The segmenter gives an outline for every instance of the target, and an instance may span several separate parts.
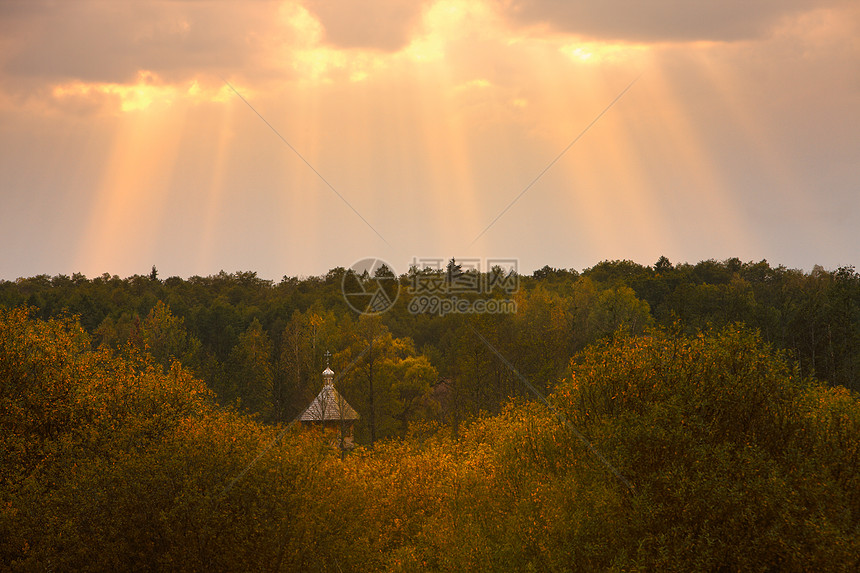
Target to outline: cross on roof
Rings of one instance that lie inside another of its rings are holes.
[[[331,355],[330,351],[327,350],[324,354],[324,355],[326,359],[326,367],[329,368],[330,366],[329,362],[330,360]]]

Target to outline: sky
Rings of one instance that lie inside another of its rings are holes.
[[[628,259],[650,266],[664,255],[674,263],[735,257],[798,269],[860,265],[860,3],[855,0],[724,0],[718,3],[683,0],[448,0],[288,1],[176,0],[120,2],[104,0],[1,0],[0,5],[0,279],[78,273],[88,276],[148,274],[154,264],[161,278],[252,270],[265,279],[319,275],[369,257],[384,260],[398,273],[453,257],[484,269],[495,261],[513,261],[522,274],[544,266],[582,270],[604,260]]]

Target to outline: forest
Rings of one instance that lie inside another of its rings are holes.
[[[0,566],[10,570],[331,571],[503,570],[536,571],[854,571],[860,564],[860,277],[853,267],[804,271],[735,259],[674,265],[662,256],[652,267],[628,261],[605,261],[582,271],[546,267],[516,278],[516,290],[461,294],[465,298],[511,298],[517,312],[433,314],[415,311],[413,285],[426,278],[443,285],[487,279],[451,260],[444,270],[412,269],[396,278],[400,295],[387,313],[358,315],[343,299],[348,270],[339,266],[323,276],[265,281],[252,272],[160,279],[157,269],[131,277],[39,276],[0,283]],[[355,449],[344,455],[313,431],[302,431],[293,422],[319,391],[327,364],[337,373],[336,388],[359,413]]]

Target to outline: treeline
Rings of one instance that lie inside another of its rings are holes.
[[[504,292],[458,294],[461,299],[511,299],[516,305],[516,313],[438,315],[416,312],[416,283],[431,278],[444,287],[469,275],[453,261],[441,272],[413,269],[399,278],[400,296],[390,310],[378,316],[359,315],[346,304],[342,291],[346,270],[338,267],[319,277],[285,278],[278,283],[261,279],[252,272],[222,273],[208,277],[158,279],[157,271],[122,279],[107,274],[91,279],[80,275],[31,278],[0,282],[0,307],[31,307],[33,315],[45,319],[70,314],[78,317],[94,348],[122,349],[128,344],[148,353],[166,370],[175,358],[206,383],[223,404],[232,404],[266,422],[282,423],[292,420],[319,391],[326,350],[332,352],[331,365],[339,376],[337,387],[362,416],[356,431],[359,442],[404,435],[410,422],[422,420],[458,425],[481,412],[498,413],[509,398],[528,395],[521,381],[494,355],[496,350],[543,392],[549,392],[568,366],[570,357],[590,344],[624,331],[638,335],[658,326],[686,335],[739,322],[760,333],[764,341],[786,352],[803,374],[855,390],[860,389],[860,278],[852,266],[829,271],[817,267],[810,273],[735,259],[675,265],[663,257],[652,267],[628,261],[605,261],[581,272],[545,267],[528,276],[514,276],[518,288]],[[475,337],[472,329],[479,329],[490,345]],[[475,284],[488,277],[475,275]]]
[[[344,459],[314,432],[284,431],[216,404],[211,391],[176,360],[166,367],[134,342],[116,350],[99,343],[73,318],[41,320],[23,309],[0,309],[0,569],[14,571],[614,571],[856,571],[860,565],[860,405],[857,394],[801,376],[796,363],[764,341],[761,334],[733,325],[693,335],[659,329],[642,336],[617,335],[577,353],[565,366],[549,399],[552,410],[537,401],[511,400],[497,414],[477,416],[454,429],[432,423],[412,423],[404,439],[379,441],[374,448],[360,447]]]

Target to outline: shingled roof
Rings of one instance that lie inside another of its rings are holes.
[[[328,367],[323,374],[325,381],[324,387],[308,407],[298,418],[301,422],[351,421],[359,419],[359,415],[336,390],[332,382],[333,373]]]

